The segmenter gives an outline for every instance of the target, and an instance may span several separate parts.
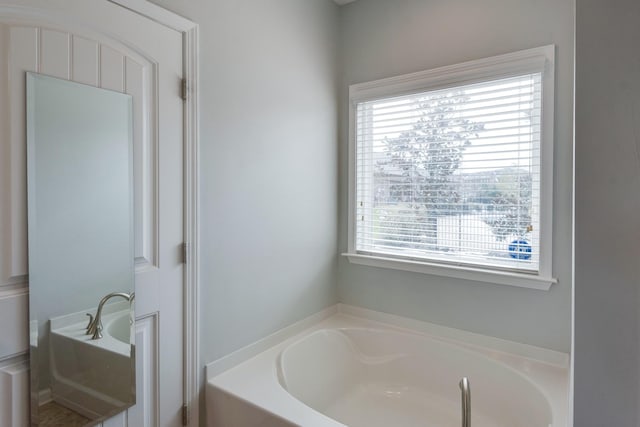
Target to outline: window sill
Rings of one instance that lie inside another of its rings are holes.
[[[536,275],[504,271],[492,271],[465,266],[450,266],[446,265],[383,257],[360,254],[344,253],[342,255],[348,258],[350,263],[375,267],[400,270],[456,278],[519,287],[542,290],[549,290],[552,284],[557,283],[557,279],[550,277],[543,277]]]

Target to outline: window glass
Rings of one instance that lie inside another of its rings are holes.
[[[357,103],[355,113],[356,162],[355,215],[355,250],[360,253],[529,272],[538,272],[540,255],[540,161],[542,73],[530,73],[400,96],[385,97]]]

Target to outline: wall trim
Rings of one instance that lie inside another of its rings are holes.
[[[409,271],[413,272],[536,289],[547,290],[557,281],[553,276],[553,161],[555,129],[554,123],[555,93],[555,44],[538,47],[432,69],[368,82],[349,85],[348,166],[347,246],[346,255],[351,263],[375,267]],[[356,222],[356,119],[358,103],[425,91],[450,87],[537,72],[542,73],[541,82],[542,88],[540,134],[540,152],[539,261],[538,270],[534,273],[515,272],[507,276],[504,272],[486,263],[477,267],[461,265],[464,260],[451,259],[449,264],[433,259],[413,260],[404,254],[393,259],[380,252],[371,256],[359,250],[356,240],[357,229]]]
[[[184,75],[187,80],[187,98],[184,109],[185,171],[185,217],[184,230],[187,247],[187,262],[185,266],[184,322],[185,350],[185,402],[189,410],[189,426],[199,426],[199,394],[202,377],[202,368],[200,363],[199,294],[199,257],[200,253],[199,240],[200,225],[199,220],[199,72],[199,28],[195,26],[184,33],[184,53],[185,57],[184,68]]]
[[[0,364],[0,425],[13,426],[28,425],[29,415],[29,399],[27,398],[29,393],[29,363],[25,356],[20,356],[9,361]]]
[[[126,411],[127,425],[137,425],[142,419],[142,426],[156,426],[160,417],[160,412],[159,369],[158,359],[159,355],[159,313],[155,312],[144,316],[136,318],[135,332],[136,336],[136,357],[141,359],[136,361],[136,388],[142,387],[143,392],[136,396],[136,405]],[[144,380],[142,384],[137,383],[139,376]],[[142,406],[142,410],[138,405]]]
[[[106,0],[112,3],[119,5],[165,26],[182,33],[188,32],[194,28],[198,29],[198,25],[190,20],[151,2],[147,0]]]
[[[184,367],[183,398],[188,410],[188,426],[199,426],[199,396],[201,377],[199,339],[199,243],[198,239],[199,227],[198,207],[199,167],[199,26],[192,21],[146,0],[106,0],[121,6],[181,33],[183,37],[183,76],[187,83],[187,98],[184,104],[184,214],[184,235],[187,251],[187,262],[184,269],[184,318],[183,322],[185,342],[184,347]]]
[[[16,285],[0,287],[0,324],[3,325],[2,340],[0,340],[0,362],[10,360],[23,355],[27,358],[29,351],[29,336],[28,297],[29,291],[27,283]],[[21,319],[17,323],[16,319]]]

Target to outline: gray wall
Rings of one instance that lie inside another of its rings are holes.
[[[200,24],[201,98],[201,212],[201,329],[202,363],[210,362],[337,302],[335,282],[337,250],[337,98],[337,6],[330,0],[301,1],[297,0],[156,0],[159,4]]]
[[[640,233],[640,69],[640,3],[636,0],[620,0],[605,2],[594,0],[576,0],[576,7],[575,218],[575,298],[574,397],[575,425],[582,427],[601,426],[638,427],[640,355],[638,344],[639,335]]]
[[[339,261],[339,297],[342,302],[516,341],[568,352],[570,347],[572,147],[573,0],[393,0],[360,0],[343,8],[341,12],[341,35],[343,78],[340,100],[341,111],[339,248],[344,253],[347,243],[347,113],[348,85],[549,44],[557,45],[556,79],[554,237],[554,274],[560,281],[547,292],[354,265],[343,258]]]
[[[361,0],[339,9],[331,0],[154,0],[158,3],[201,24],[201,213],[202,361],[211,361],[338,301],[559,350],[569,351],[571,279],[570,262],[571,223],[573,0],[393,0]],[[346,161],[346,88],[351,84],[552,43],[557,44],[556,163],[554,274],[561,282],[546,292],[351,265],[336,255],[346,249],[347,166]]]

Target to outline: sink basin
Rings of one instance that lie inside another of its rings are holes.
[[[121,315],[114,317],[111,321],[107,323],[103,322],[104,327],[103,332],[104,339],[107,335],[125,344],[130,344],[131,327],[131,323],[128,311],[126,316]]]
[[[134,368],[134,347],[131,343],[131,313],[127,302],[126,309],[102,315],[103,338],[94,340],[86,332],[87,321],[83,311],[79,316],[73,315],[67,316],[73,318],[73,323],[51,319],[50,351],[52,380],[51,385],[52,397],[58,402],[92,419],[111,412],[126,403],[134,401],[133,391],[135,387]]]

